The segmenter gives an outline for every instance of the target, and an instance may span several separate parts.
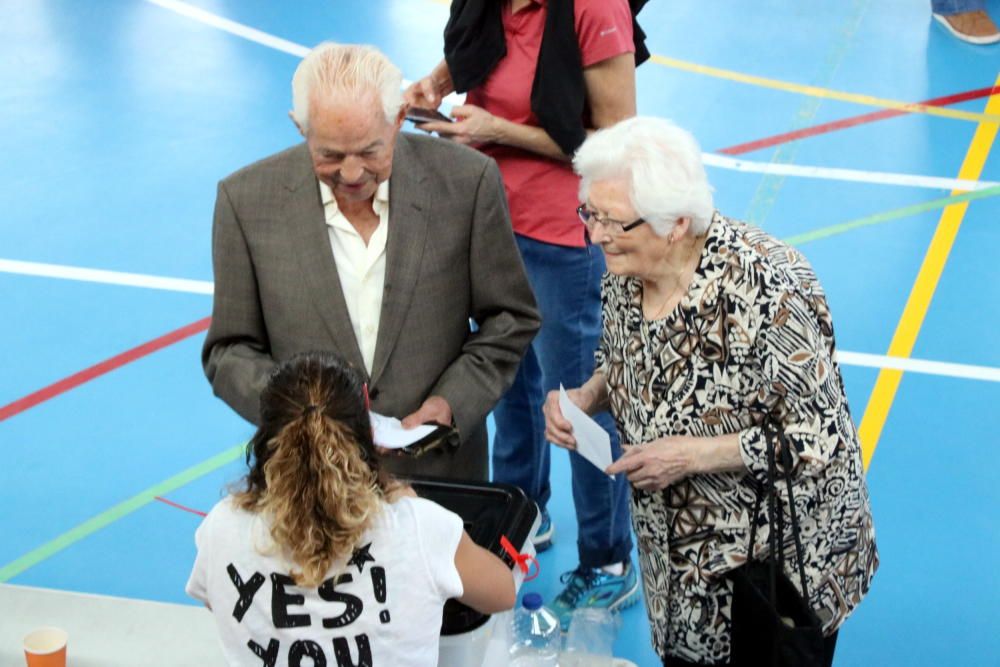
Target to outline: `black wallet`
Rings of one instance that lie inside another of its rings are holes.
[[[392,450],[395,455],[413,457],[419,457],[431,451],[436,451],[440,453],[453,451],[459,447],[460,441],[458,430],[454,427],[427,421],[426,425],[432,425],[436,427],[432,432],[420,439],[400,449]]]

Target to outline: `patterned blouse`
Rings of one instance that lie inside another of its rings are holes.
[[[596,364],[607,380],[612,412],[624,443],[640,444],[671,435],[706,436],[740,433],[740,451],[748,472],[693,475],[659,492],[632,491],[632,513],[654,646],[659,654],[702,663],[724,662],[729,658],[732,586],[725,573],[745,562],[755,493],[750,476],[766,481],[766,445],[760,425],[766,414],[779,419],[792,450],[793,482],[812,606],[828,634],[835,631],[866,593],[879,562],[858,440],[834,354],[833,328],[825,296],[809,263],[798,251],[754,227],[715,214],[693,281],[676,309],[661,320],[647,321],[642,314],[642,287],[640,279],[606,274],[602,288],[604,328]],[[761,508],[754,552],[759,560],[769,554],[766,510]],[[789,563],[796,563],[790,537],[784,547]]]

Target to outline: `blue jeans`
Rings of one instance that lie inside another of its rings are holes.
[[[932,0],[931,4],[933,13],[944,15],[949,15],[986,9],[985,8],[985,0]]]
[[[550,444],[544,439],[544,419],[541,408],[547,392],[563,385],[568,389],[578,387],[591,377],[594,369],[594,356],[601,330],[600,282],[605,270],[604,254],[596,247],[577,248],[554,245],[517,235],[516,239],[542,315],[542,326],[522,361],[512,387],[494,409],[496,432],[493,453],[493,480],[518,486],[543,509],[550,497]],[[570,452],[573,497],[578,523],[578,546],[580,565],[598,567],[627,560],[632,548],[627,480],[620,474],[615,481],[574,452]],[[606,411],[595,418],[611,436],[612,455],[616,460],[622,453],[613,418]]]

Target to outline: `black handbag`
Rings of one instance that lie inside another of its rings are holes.
[[[751,521],[748,562],[729,573],[733,586],[731,664],[736,666],[773,667],[802,667],[825,666],[828,660],[820,621],[810,606],[804,566],[804,556],[796,514],[791,477],[792,461],[788,443],[775,425],[768,422],[764,427],[767,446],[768,468],[767,483],[758,492]],[[797,590],[785,572],[783,551],[785,520],[776,484],[775,442],[781,440],[780,452],[787,488],[791,535],[794,541],[798,575],[801,589]],[[763,497],[768,501],[770,554],[766,561],[752,560],[757,522]]]

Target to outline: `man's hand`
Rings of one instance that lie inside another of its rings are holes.
[[[417,411],[403,418],[401,421],[404,428],[412,428],[428,422],[435,422],[447,426],[451,426],[453,419],[453,415],[449,404],[442,396],[430,396],[424,402]]]
[[[628,480],[635,488],[647,491],[656,491],[664,489],[694,472],[693,447],[693,439],[681,436],[662,437],[641,446],[623,445],[624,454],[604,471],[610,474],[626,473]]]

